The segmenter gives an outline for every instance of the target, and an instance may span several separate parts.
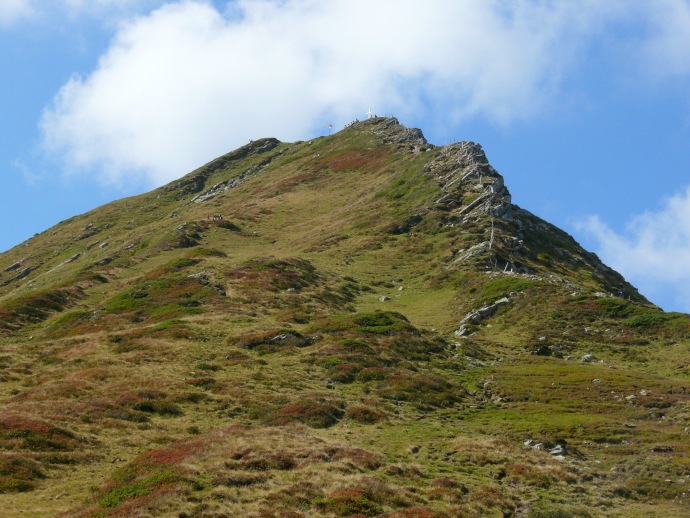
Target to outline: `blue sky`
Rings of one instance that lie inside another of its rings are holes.
[[[472,140],[482,144],[492,165],[502,173],[515,203],[564,229],[631,281],[645,296],[665,309],[690,312],[690,0],[297,0],[175,1],[153,0],[0,0],[0,218],[0,250],[8,249],[62,220],[117,198],[145,192],[255,138],[273,136],[285,141],[304,140],[363,117],[370,106],[378,115],[394,114],[406,125],[421,128],[429,141]]]

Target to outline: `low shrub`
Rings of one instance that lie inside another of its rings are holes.
[[[366,343],[360,340],[352,338],[346,338],[340,341],[340,345],[347,349],[349,351],[358,352],[366,354],[373,354],[374,350]]]
[[[36,461],[17,455],[5,455],[0,456],[0,494],[7,493],[14,493],[30,491],[36,488],[38,480],[45,478],[45,476],[39,465]]]
[[[595,300],[596,305],[603,309],[607,316],[614,317],[616,318],[629,316],[633,310],[631,306],[627,301],[618,298],[610,297]]]
[[[440,377],[420,374],[397,372],[378,384],[378,391],[382,398],[397,401],[403,401],[411,403],[421,409],[433,407],[447,407],[453,405],[461,400],[465,392],[463,388]]]
[[[282,450],[269,451],[261,449],[249,449],[235,452],[232,456],[232,460],[226,461],[224,465],[231,470],[260,471],[268,471],[273,470],[288,471],[297,467],[297,459],[289,452]]]
[[[345,417],[347,418],[363,424],[374,424],[384,419],[385,418],[385,414],[375,409],[366,406],[354,405],[346,408]]]
[[[0,306],[0,327],[11,331],[21,324],[42,322],[52,314],[64,310],[84,294],[79,290],[64,288],[35,292],[5,301]]]
[[[411,331],[413,329],[406,317],[398,312],[391,312],[377,311],[372,313],[363,313],[358,315],[353,318],[354,323],[359,327],[361,331],[377,334],[391,334],[403,331]]]
[[[417,330],[410,324],[405,316],[396,312],[376,311],[369,313],[360,313],[353,315],[343,315],[317,321],[310,328],[310,332],[334,334],[343,333],[343,334],[364,333],[375,335],[388,335],[405,332],[418,334]],[[355,338],[348,337],[343,340],[353,340],[345,343],[350,347],[364,349],[367,344]]]
[[[340,489],[326,498],[317,499],[315,503],[317,508],[322,511],[335,514],[337,516],[376,516],[382,513],[383,509],[380,504],[373,499],[373,495],[366,488],[356,487]]]
[[[100,507],[109,508],[117,506],[127,499],[149,495],[161,486],[179,480],[179,474],[172,470],[164,470],[128,483],[116,486],[106,491],[99,501]]]
[[[669,316],[662,312],[654,313],[650,312],[633,316],[624,320],[623,324],[630,327],[649,327],[659,325],[667,321]]]
[[[244,487],[265,482],[268,478],[266,474],[262,473],[257,473],[254,471],[231,471],[231,472],[218,475],[213,481],[214,485],[223,485],[229,487]]]
[[[278,410],[273,421],[274,424],[287,424],[291,422],[300,422],[314,428],[327,428],[336,424],[344,416],[344,411],[338,406],[332,403],[326,402],[304,401],[306,402],[292,403],[284,406]]]
[[[362,368],[361,365],[350,363],[344,363],[335,366],[329,370],[329,378],[333,381],[341,383],[352,383],[356,379],[358,374]]]
[[[228,343],[238,347],[257,351],[264,354],[278,351],[287,347],[304,347],[310,344],[311,340],[305,337],[295,330],[289,329],[272,329],[272,330],[246,334],[239,337],[232,337],[228,339]]]
[[[136,411],[151,414],[157,414],[163,416],[179,416],[183,413],[180,407],[174,403],[168,400],[167,394],[159,391],[153,391],[141,390],[136,392],[123,395],[120,399],[120,404]]]
[[[186,379],[186,383],[196,387],[207,389],[212,389],[217,385],[217,381],[211,377],[197,377],[193,378]]]
[[[330,460],[333,461],[340,461],[345,460],[353,464],[363,470],[373,470],[377,469],[385,464],[385,460],[381,455],[359,448],[337,448],[332,454]]]
[[[14,444],[22,448],[34,451],[70,451],[75,449],[80,441],[70,432],[47,423],[16,416],[0,418],[0,444],[6,448]]]
[[[390,369],[379,367],[370,367],[362,369],[358,374],[357,377],[357,381],[368,382],[366,381],[385,380],[390,374]]]
[[[227,278],[231,280],[242,280],[244,287],[263,289],[274,291],[293,289],[298,290],[315,285],[319,282],[320,277],[316,269],[309,261],[299,258],[284,259],[280,260],[273,258],[254,258],[246,263],[241,267],[226,274]]]
[[[418,507],[417,506],[386,514],[386,518],[446,518],[447,515],[445,514],[438,513],[427,507]]]

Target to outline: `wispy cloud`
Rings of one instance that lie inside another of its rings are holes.
[[[656,8],[649,11],[648,16],[650,27],[650,34],[643,44],[644,64],[658,79],[664,79],[682,77],[690,77],[690,3],[686,0],[662,0],[650,3]]]
[[[0,0],[0,27],[8,26],[33,15],[34,11],[29,0]]]
[[[690,186],[684,192],[667,199],[659,210],[645,212],[632,218],[622,232],[615,231],[597,216],[591,216],[578,224],[578,229],[588,234],[596,240],[596,251],[605,262],[623,274],[649,298],[653,301],[655,297],[670,293],[675,293],[674,306],[690,313],[690,221]]]

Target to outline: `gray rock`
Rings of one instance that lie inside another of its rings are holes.
[[[489,241],[477,244],[466,250],[462,250],[458,251],[458,254],[463,253],[453,261],[455,262],[462,262],[470,258],[475,257],[482,254],[489,246]]]
[[[289,345],[293,345],[299,347],[305,347],[313,343],[313,338],[307,337],[303,337],[295,335],[291,333],[283,333],[272,337],[269,341],[269,343],[276,344]]]
[[[491,316],[501,307],[510,303],[510,301],[507,297],[503,297],[490,305],[468,313],[462,321],[460,322],[459,327],[455,332],[455,336],[464,336],[467,331],[467,326],[470,324],[476,324]]]
[[[20,269],[21,263],[22,262],[15,262],[15,263],[9,266],[2,271],[7,272]]]
[[[556,456],[564,456],[566,452],[564,447],[560,444],[556,444],[555,446],[547,450],[549,454]]]
[[[25,268],[19,273],[13,277],[3,282],[0,286],[5,286],[13,282],[21,279],[27,276],[37,268],[35,267],[32,266]]]

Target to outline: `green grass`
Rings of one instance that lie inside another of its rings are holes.
[[[494,302],[500,298],[505,297],[514,292],[520,292],[530,288],[541,285],[539,281],[534,281],[517,277],[499,277],[482,284],[474,293],[475,299],[477,307]]]
[[[99,500],[99,506],[105,508],[115,507],[119,505],[127,499],[145,496],[150,494],[162,485],[173,482],[179,478],[179,475],[172,470],[167,470],[153,474],[132,482],[115,487],[107,491]]]

